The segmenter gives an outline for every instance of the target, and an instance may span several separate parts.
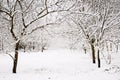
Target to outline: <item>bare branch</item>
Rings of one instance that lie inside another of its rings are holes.
[[[22,17],[21,15],[22,19],[22,23],[24,27],[22,30],[24,32],[21,32],[21,36],[23,36],[26,28],[28,27],[26,26],[24,17],[22,4],[21,3],[19,0],[17,0],[21,9],[22,12],[21,13]],[[31,2],[30,6],[32,4]],[[29,7],[29,6],[28,5],[28,7]]]
[[[32,4],[34,0],[32,0],[25,10],[22,12],[25,12],[29,9]]]
[[[109,25],[107,26],[111,26],[114,22],[115,23],[118,18],[119,20],[120,15],[120,11],[116,16],[107,23]]]
[[[14,57],[6,51],[5,54],[9,55],[12,59],[14,62]]]
[[[47,23],[49,24],[42,25],[38,27],[37,27],[34,29],[29,33],[26,35],[29,35],[36,31],[37,30],[38,30],[45,27],[46,26],[50,25],[54,25],[58,23]]]
[[[6,11],[2,10],[0,10],[0,12],[6,13],[8,16],[12,17],[10,13]]]
[[[103,31],[106,20],[107,12],[108,12],[106,8],[105,11],[102,24],[101,29],[101,33]]]
[[[82,31],[86,38],[87,39],[91,40],[90,39],[88,35],[87,35],[84,29],[81,25],[81,24],[77,22],[73,19],[71,18],[74,23],[81,28]]]
[[[51,6],[57,5],[60,1],[59,2],[57,1],[56,3],[49,6],[47,6],[47,0],[45,0],[45,5],[46,7],[40,12],[39,12],[37,16],[39,16],[43,13],[44,13],[45,10],[47,14],[48,12],[48,8],[53,7]]]
[[[48,13],[47,1],[48,0],[45,0],[45,3],[46,13]]]
[[[46,8],[44,9],[39,13],[38,14],[37,16],[41,15],[45,10],[46,12]]]
[[[66,10],[58,10],[60,11],[56,10],[55,10],[48,12],[41,16],[33,20],[25,26],[27,26],[27,27],[36,21],[48,15],[49,14],[57,12],[64,12],[70,10],[68,9]]]

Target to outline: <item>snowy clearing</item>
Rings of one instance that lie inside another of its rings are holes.
[[[89,54],[85,54],[82,52],[70,50],[48,50],[42,53],[40,52],[35,52],[27,53],[19,52],[19,59],[18,63],[17,74],[13,74],[12,71],[12,60],[9,56],[4,54],[0,54],[0,80],[120,80],[120,55],[118,52],[116,55],[112,56],[112,63],[109,65],[105,64],[105,62],[106,61],[102,60],[102,66],[101,68],[97,68],[97,64],[92,64],[91,58]]]

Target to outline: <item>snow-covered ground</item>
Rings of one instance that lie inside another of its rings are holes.
[[[113,53],[112,58],[112,63],[109,65],[108,66],[102,58],[102,64],[101,68],[97,68],[97,64],[92,64],[91,58],[89,53],[85,54],[81,51],[65,50],[46,50],[46,51],[42,53],[40,52],[35,52],[27,53],[19,52],[19,59],[18,63],[17,74],[13,74],[12,71],[12,60],[8,55],[4,54],[0,54],[0,80],[120,80],[120,53]]]

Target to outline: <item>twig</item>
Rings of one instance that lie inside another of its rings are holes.
[[[5,54],[9,55],[13,60],[14,62],[14,57],[10,54],[6,52],[8,51],[6,51]]]

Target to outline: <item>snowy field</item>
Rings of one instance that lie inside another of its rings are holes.
[[[89,53],[85,54],[83,52],[70,50],[48,50],[42,53],[40,52],[35,52],[27,53],[19,52],[19,59],[18,63],[17,74],[13,74],[12,71],[12,60],[9,56],[4,54],[0,54],[0,80],[120,80],[120,54],[118,53],[113,53],[112,58],[112,62],[110,65],[106,64],[104,60],[102,58],[102,63],[101,68],[97,68],[97,64],[92,64],[91,58]]]

